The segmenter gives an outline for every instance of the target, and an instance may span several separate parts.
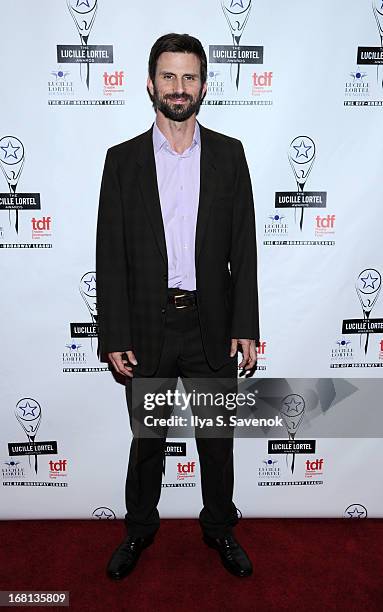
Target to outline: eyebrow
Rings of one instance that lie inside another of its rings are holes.
[[[161,70],[160,73],[161,75],[168,74],[175,76],[176,76],[176,74],[169,70]],[[190,76],[197,77],[200,75],[197,73],[185,73],[181,76]]]

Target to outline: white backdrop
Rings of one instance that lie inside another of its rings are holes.
[[[261,340],[256,377],[381,378],[383,359],[383,295],[379,294],[383,264],[381,247],[382,81],[383,66],[363,63],[367,54],[379,63],[383,14],[382,2],[366,0],[324,0],[314,3],[303,0],[206,0],[135,3],[118,0],[52,0],[0,2],[1,14],[0,212],[2,357],[2,392],[0,446],[2,477],[0,518],[120,517],[124,515],[124,484],[130,437],[124,390],[97,357],[94,255],[99,185],[107,148],[146,130],[155,119],[146,91],[147,59],[155,38],[170,31],[191,33],[201,39],[209,60],[209,91],[198,117],[203,125],[243,140],[254,187],[258,239]],[[297,456],[294,474],[283,455],[268,453],[268,440],[236,440],[236,504],[245,516],[366,516],[382,516],[383,491],[375,482],[383,467],[381,438],[318,439],[314,454]],[[201,505],[197,453],[191,439],[167,459],[160,508],[162,516],[197,516]],[[376,322],[371,334],[349,333],[351,319],[357,332],[370,318]],[[96,57],[97,63],[73,63],[80,52]],[[293,208],[299,188],[301,200],[321,207]],[[252,63],[230,64],[233,54],[247,55]],[[304,420],[298,437],[308,438]],[[225,64],[216,62],[220,46]],[[368,404],[361,407],[368,421]]]

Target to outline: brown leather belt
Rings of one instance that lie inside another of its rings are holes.
[[[168,288],[168,303],[174,305],[177,309],[190,307],[196,305],[197,301],[196,300],[196,291],[191,291],[180,289]]]

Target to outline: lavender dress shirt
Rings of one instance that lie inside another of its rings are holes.
[[[200,186],[200,155],[201,149],[200,130],[197,121],[191,146],[181,154],[174,151],[166,138],[155,123],[153,129],[153,143],[161,208],[164,227],[168,261],[168,287],[180,288],[190,290],[196,290],[195,265],[195,238]]]

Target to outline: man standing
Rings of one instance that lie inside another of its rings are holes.
[[[195,120],[207,88],[207,59],[200,41],[188,35],[168,34],[158,39],[151,49],[147,86],[156,114],[156,121],[149,131],[108,150],[102,179],[97,232],[97,289],[100,350],[107,355],[117,372],[125,376],[129,413],[132,424],[132,377],[182,377],[184,384],[191,378],[237,379],[237,349],[244,354],[239,367],[250,371],[256,364],[256,344],[259,340],[255,222],[251,183],[242,144],[237,140],[206,129]],[[232,527],[238,522],[236,508],[232,501],[233,485],[233,438],[196,438],[200,462],[203,506],[199,519],[205,543],[217,550],[226,569],[236,576],[249,576],[252,572],[252,565],[246,553],[233,536]],[[112,579],[121,579],[134,568],[143,549],[151,544],[159,525],[158,503],[160,496],[165,439],[133,437],[126,483],[126,521],[128,536],[114,553],[106,571]]]

